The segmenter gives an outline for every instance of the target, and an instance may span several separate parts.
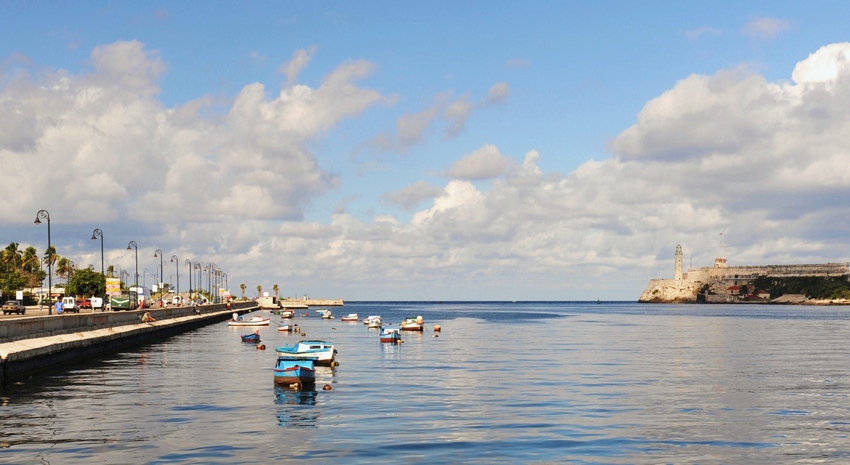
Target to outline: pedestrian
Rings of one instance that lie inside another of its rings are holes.
[[[63,313],[64,309],[64,305],[62,301],[58,299],[55,305],[56,314],[59,315]]]

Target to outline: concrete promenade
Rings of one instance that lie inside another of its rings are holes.
[[[197,314],[192,306],[160,308],[118,312],[74,313],[59,315],[30,315],[30,309],[25,316],[0,319],[0,383],[7,383],[56,366],[82,361],[118,351],[133,346],[152,342],[201,327],[230,319],[234,312],[241,314],[260,309],[255,302],[233,302],[229,310],[226,304],[205,305],[199,306]],[[141,323],[141,317],[147,310],[156,321],[149,323]]]

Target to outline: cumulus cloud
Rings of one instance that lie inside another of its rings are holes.
[[[466,155],[457,161],[446,171],[446,175],[453,178],[471,180],[479,180],[496,178],[504,174],[512,163],[511,159],[501,154],[496,146],[489,144],[485,144],[481,148]]]
[[[90,55],[91,71],[77,76],[63,71],[40,70],[37,77],[12,69],[0,91],[0,106],[9,117],[0,128],[0,153],[6,167],[12,171],[29,173],[31,182],[39,187],[36,195],[19,196],[9,184],[0,187],[1,194],[17,201],[5,211],[37,210],[48,203],[75,221],[187,221],[221,216],[265,219],[299,219],[312,198],[337,185],[338,178],[322,169],[307,147],[309,142],[333,128],[339,121],[359,113],[383,97],[378,92],[359,87],[353,82],[371,73],[372,65],[361,60],[342,64],[326,76],[319,87],[291,86],[270,97],[261,84],[247,84],[234,99],[225,118],[207,116],[206,107],[214,102],[204,97],[177,108],[165,108],[157,99],[160,79],[168,69],[157,51],[147,50],[138,40],[97,46]],[[90,205],[93,192],[98,193],[98,207]],[[33,163],[46,169],[32,170]]]
[[[399,205],[406,210],[412,210],[418,206],[421,202],[427,199],[431,199],[443,191],[443,189],[423,181],[419,181],[398,191],[382,194],[382,199],[390,203]]]

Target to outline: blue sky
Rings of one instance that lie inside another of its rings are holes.
[[[100,262],[89,231],[103,228],[109,263],[132,267],[125,243],[136,240],[145,268],[154,269],[153,249],[216,265],[228,272],[230,287],[279,284],[284,293],[361,300],[534,300],[636,300],[649,278],[670,276],[674,246],[680,242],[693,266],[709,266],[719,251],[718,232],[726,231],[729,264],[847,262],[847,227],[829,220],[845,213],[840,200],[850,186],[847,159],[844,61],[850,6],[843,2],[266,2],[0,2],[0,118],[0,161],[32,189],[2,186],[3,239],[44,249],[45,232],[31,224],[36,210],[51,211],[54,245],[80,266]],[[819,69],[840,69],[824,80]]]

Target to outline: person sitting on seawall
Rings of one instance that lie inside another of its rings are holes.
[[[156,321],[149,312],[145,312],[142,316],[141,318],[141,322],[144,323],[148,323]]]

